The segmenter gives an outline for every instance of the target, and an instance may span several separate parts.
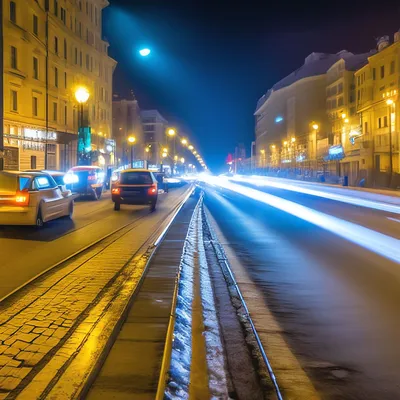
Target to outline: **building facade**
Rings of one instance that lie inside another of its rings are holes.
[[[168,146],[166,132],[168,125],[168,121],[156,110],[141,110],[141,116],[145,146],[145,150],[149,164],[155,166],[159,166],[163,162],[162,155],[162,149]]]
[[[343,56],[327,71],[326,104],[326,109],[330,123],[330,131],[327,138],[321,144],[324,166],[323,171],[326,177],[332,177],[332,180],[341,176],[347,176],[349,180],[349,185],[356,185],[359,181],[367,176],[367,166],[366,159],[368,155],[362,145],[362,138],[361,119],[356,108],[356,90],[355,71],[364,66],[368,61],[368,57],[375,53],[372,51],[368,53],[355,55],[343,52]]]
[[[118,166],[130,164],[131,146],[134,146],[132,156],[137,160],[142,160],[146,159],[145,145],[139,105],[137,100],[133,98],[131,100],[119,99],[118,96],[114,96],[113,105],[113,135],[116,145],[117,162]],[[132,145],[128,139],[130,137],[134,137],[135,141]]]
[[[400,32],[395,32],[392,44],[388,35],[378,39],[378,50],[376,54],[370,56],[366,65],[355,73],[356,81],[357,111],[360,116],[362,131],[362,146],[368,154],[366,161],[368,173],[368,181],[369,185],[400,187],[399,128],[400,124],[399,109],[400,104],[398,95],[400,82]]]
[[[304,171],[316,171],[319,167],[316,162],[323,153],[316,147],[320,141],[327,138],[330,131],[330,122],[325,108],[326,98],[326,75],[329,68],[341,58],[339,54],[312,53],[306,58],[303,66],[273,86],[258,102],[255,114],[256,122],[256,144],[257,164],[258,168],[272,168],[276,170],[285,169],[300,169]]]
[[[105,0],[4,0],[3,6],[4,48],[4,142],[5,146],[4,163],[5,169],[42,169],[46,166],[50,169],[67,169],[77,163],[77,136],[80,113],[75,95],[77,88],[84,87],[89,91],[89,99],[83,107],[82,123],[91,127],[92,139],[92,150],[97,156],[94,161],[100,164],[106,164],[107,143],[111,139],[112,109],[112,76],[116,63],[108,55],[108,43],[102,40],[102,11],[109,3]]]

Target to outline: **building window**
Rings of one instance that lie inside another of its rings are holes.
[[[36,117],[38,116],[38,99],[37,97],[33,97],[32,100],[32,115]]]
[[[17,69],[18,64],[17,63],[17,48],[13,46],[11,46],[11,68],[16,69]]]
[[[68,121],[68,109],[66,104],[64,107],[64,124],[67,125]]]
[[[53,103],[53,121],[56,122],[57,122],[58,106],[58,104],[57,103]]]
[[[80,51],[80,64],[81,68],[83,64],[83,58],[82,51]]]
[[[33,58],[33,78],[37,80],[38,78],[39,80],[39,67],[38,58],[34,57]]]
[[[58,0],[54,0],[54,14],[57,18],[58,16]]]
[[[394,74],[395,72],[395,61],[392,61],[390,65],[390,74]]]
[[[11,110],[15,112],[19,111],[18,110],[18,96],[17,91],[11,90]]]
[[[38,35],[38,17],[35,15],[33,15],[33,32],[37,37]]]
[[[79,8],[81,12],[82,10],[82,2],[83,1],[79,0]]]
[[[89,15],[89,5],[87,1],[86,2],[86,14]]]
[[[67,72],[65,72],[64,75],[64,83],[65,85],[64,86],[66,90],[67,88]]]
[[[337,103],[338,107],[343,106],[343,97],[339,97],[338,100],[338,105]]]
[[[54,69],[54,81],[55,87],[59,88],[58,87],[58,69],[56,66]]]
[[[357,101],[360,102],[361,98],[361,93],[359,89],[357,92]]]
[[[10,1],[9,10],[9,17],[11,22],[16,23],[16,3],[14,1]]]
[[[388,117],[386,116],[384,116],[384,127],[388,127]]]
[[[89,70],[90,68],[89,56],[90,55],[86,54],[86,69]]]
[[[61,17],[62,22],[63,20],[64,25],[66,25],[66,10],[62,7],[61,7],[60,11]]]
[[[75,65],[79,64],[78,63],[78,50],[79,49],[75,48]]]
[[[385,69],[383,64],[380,68],[380,77],[381,79],[384,78],[385,73]]]
[[[55,35],[54,40],[54,50],[55,54],[59,55],[58,54],[58,39]]]
[[[373,68],[372,70],[372,74],[373,80],[376,80],[376,68]]]
[[[343,83],[339,83],[338,88],[338,92],[339,94],[343,92]]]
[[[366,133],[367,135],[368,131],[368,122],[365,122],[364,125],[364,133]]]
[[[64,59],[68,60],[67,59],[67,53],[68,49],[67,46],[67,42],[65,38],[64,41]]]
[[[98,11],[96,5],[95,8],[95,25],[98,26]]]
[[[34,170],[37,168],[37,157],[33,155],[30,158],[30,167],[33,171]]]

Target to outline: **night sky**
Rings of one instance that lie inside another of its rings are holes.
[[[204,158],[208,166],[216,172],[223,166],[226,157],[240,141],[245,144],[249,154],[250,144],[254,136],[254,112],[257,100],[276,82],[300,66],[310,52],[337,52],[344,49],[355,53],[367,51],[375,47],[377,37],[388,34],[392,41],[394,32],[400,29],[400,1],[331,1],[318,4],[302,1],[294,2],[286,1],[192,1],[110,0],[111,5],[104,11],[104,36],[111,43],[110,54],[119,63],[114,75],[114,92],[127,95],[132,88],[142,109],[156,108],[174,125],[187,134]],[[147,58],[140,58],[137,52],[143,45],[152,49],[152,55]]]

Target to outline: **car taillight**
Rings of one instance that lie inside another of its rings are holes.
[[[158,185],[154,184],[148,189],[148,194],[151,195],[155,195],[157,192],[157,186]]]
[[[112,188],[112,194],[120,194],[120,188]]]
[[[17,192],[15,199],[15,202],[19,205],[23,206],[27,206],[29,203],[29,194],[30,193],[21,191],[22,192]]]

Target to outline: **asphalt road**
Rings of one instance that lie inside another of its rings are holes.
[[[259,301],[259,309],[250,312],[261,312],[265,306],[273,313],[281,328],[286,341],[323,399],[383,399],[388,400],[400,398],[400,348],[399,343],[400,321],[400,265],[311,223],[267,205],[227,190],[220,190],[209,187],[206,191],[205,203],[226,240],[224,244],[230,248],[263,296]],[[396,215],[278,189],[263,188],[268,193],[360,225],[398,239],[400,235],[400,224]]]
[[[115,212],[110,197],[110,193],[105,193],[100,201],[82,200],[76,200],[73,220],[61,219],[49,222],[40,230],[33,227],[0,226],[0,299],[50,267],[107,235],[112,232],[139,218],[146,218],[150,212],[148,206],[122,206],[120,212]],[[172,189],[168,193],[160,194],[156,212],[167,216],[178,199],[187,190],[188,186]]]

